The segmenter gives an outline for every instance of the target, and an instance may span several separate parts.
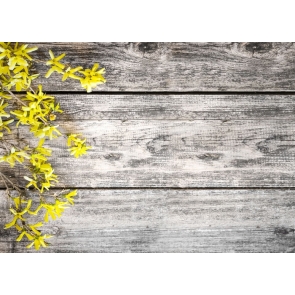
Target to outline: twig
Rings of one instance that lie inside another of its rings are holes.
[[[25,106],[28,106],[21,100],[12,92],[6,87],[5,87],[1,81],[0,80],[0,85],[2,89],[3,87],[3,90],[7,91],[10,95],[20,103]]]
[[[5,185],[7,185],[6,182],[7,182],[16,190],[20,193],[24,193],[23,192],[20,188],[13,184],[13,182],[8,179],[1,171],[0,174],[0,175],[3,180],[5,183]]]

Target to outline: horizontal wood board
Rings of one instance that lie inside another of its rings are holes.
[[[87,120],[91,119],[104,120],[146,120],[214,120],[229,121],[233,119],[253,119],[258,121],[262,119],[265,120],[280,119],[285,120],[294,118],[295,108],[295,95],[277,95],[259,94],[237,95],[229,94],[225,95],[217,94],[212,95],[180,94],[176,95],[162,94],[145,94],[59,94],[55,95],[57,101],[59,102],[64,113],[57,117],[61,120],[77,120],[77,127],[79,124],[79,120]]]
[[[160,189],[150,190],[143,189],[129,190],[90,190],[80,190],[75,205],[66,210],[61,219],[47,223],[46,232],[56,234],[51,240],[52,245],[40,252],[295,252],[294,215],[295,211],[294,190],[164,190]],[[28,242],[15,242],[16,235],[14,230],[3,230],[3,225],[11,219],[3,191],[0,191],[0,252],[35,252],[25,248]]]
[[[279,187],[292,187],[295,183],[295,121],[278,119],[268,120],[256,119],[258,120],[231,120],[226,122],[219,120],[129,120],[125,121],[117,120],[90,120],[57,122],[66,132],[80,133],[84,134],[93,148],[83,158],[77,159],[70,156],[67,150],[65,137],[47,143],[52,148],[55,156],[51,161],[56,173],[60,175],[60,186],[92,188],[107,187]],[[21,126],[19,132],[20,138],[26,138],[30,136],[25,126]],[[21,169],[20,176],[24,173]],[[9,167],[3,163],[3,167]]]
[[[43,78],[48,68],[43,62],[50,58],[48,52],[50,48],[57,55],[63,53],[67,54],[63,61],[74,66],[92,67],[93,63],[99,62],[106,70],[107,83],[98,87],[95,91],[149,91],[174,92],[192,91],[295,91],[295,45],[291,43],[254,43],[31,43],[32,47],[37,45],[40,49],[31,55],[43,61],[35,65],[35,69],[42,74],[38,82],[43,84],[47,91],[55,91],[70,92],[74,90],[84,92],[77,80],[68,80],[61,83],[61,76],[55,73],[49,79]]]

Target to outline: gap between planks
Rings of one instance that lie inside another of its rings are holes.
[[[196,191],[201,190],[199,191],[214,190],[219,190],[223,191],[230,190],[279,190],[290,191],[295,190],[295,187],[63,187],[61,188],[52,188],[49,190],[54,191],[59,191],[63,189],[70,190],[75,190],[73,189],[82,190],[165,190],[163,191],[170,190],[177,190],[184,191],[189,190]],[[0,191],[6,191],[6,188],[2,187],[0,187]],[[26,190],[29,192],[33,192],[34,191],[30,189]]]
[[[266,92],[258,91],[201,91],[166,91],[168,92],[162,91],[95,91],[88,93],[84,91],[43,91],[47,94],[54,95],[65,95],[69,94],[78,95],[132,95],[188,95],[254,95],[252,94],[261,95],[295,95],[295,91],[264,91]],[[23,95],[27,93],[26,91],[21,91],[19,92],[13,91],[14,94]]]

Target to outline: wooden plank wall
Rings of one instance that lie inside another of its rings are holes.
[[[67,53],[66,59],[74,65],[88,66],[99,61],[106,69],[107,83],[88,95],[74,82],[61,83],[60,76],[53,74],[50,79],[40,78],[46,91],[55,95],[65,112],[57,123],[65,130],[85,134],[93,148],[83,159],[69,158],[63,137],[49,144],[57,156],[52,160],[56,173],[60,175],[60,187],[80,188],[76,206],[66,211],[62,219],[48,224],[47,230],[56,234],[51,247],[41,252],[295,252],[295,191],[295,116],[295,45],[291,43],[59,43],[51,44],[37,44],[39,51],[34,55],[41,60],[47,59],[49,49],[58,54]],[[15,237],[12,231],[2,230],[9,217],[2,183],[0,197],[0,252],[27,252],[23,244],[14,241]],[[1,165],[1,170],[22,182],[21,172],[12,175],[8,166]],[[46,68],[41,64],[35,64],[35,69],[45,74]],[[27,137],[26,128],[20,128],[20,136]]]

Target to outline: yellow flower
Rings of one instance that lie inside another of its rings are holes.
[[[0,60],[0,75],[4,74],[6,75],[10,75],[10,71],[8,66],[6,64],[5,66],[3,60]]]
[[[71,78],[79,80],[81,78],[75,75],[74,74],[74,73],[83,69],[84,68],[80,66],[78,67],[77,67],[73,69],[70,68],[72,67],[68,67],[63,75],[62,80],[63,81],[64,81],[68,78],[70,77]]]
[[[28,45],[21,45],[21,47],[16,51],[13,53],[16,55],[22,56],[28,59],[28,60],[32,60],[32,58],[27,54],[34,51],[38,49],[37,47],[28,48],[27,49]]]
[[[43,223],[42,222],[38,222],[38,223],[30,225],[28,225],[29,227],[35,234],[40,235],[40,231],[39,231],[35,228],[43,226]]]
[[[37,148],[36,146],[35,151],[45,156],[51,156],[52,151],[50,149],[46,148],[43,147],[43,145],[45,141],[45,140],[43,137],[39,142]]]
[[[102,84],[106,82],[105,78],[103,76],[104,72],[105,74],[105,69],[103,68],[99,70],[98,71],[99,66],[96,62],[92,68],[93,69],[87,69],[83,71],[78,71],[86,77],[84,78],[80,78],[81,86],[87,90],[87,92],[91,92],[93,87],[94,89],[98,84]]]
[[[7,229],[15,225],[18,219],[23,220],[21,221],[25,221],[25,219],[23,217],[24,214],[29,210],[31,206],[32,200],[29,200],[25,209],[19,212],[18,212],[15,210],[11,208],[10,211],[14,216],[13,220],[9,223],[5,225],[5,229]]]
[[[25,158],[29,159],[31,157],[24,152],[25,151],[19,150],[21,151],[16,151],[14,147],[12,147],[10,153],[0,158],[0,162],[5,162],[9,163],[11,167],[14,167],[15,163],[15,161],[20,162],[18,163],[23,163]]]
[[[79,143],[75,146],[70,148],[69,150],[71,155],[75,155],[73,156],[77,158],[79,157],[85,154],[86,154],[87,150],[91,149],[92,148],[91,146],[87,146],[83,143],[84,144],[80,143]]]
[[[8,43],[2,42],[0,42],[0,48],[5,49],[11,49],[10,44],[12,42],[6,42]]]
[[[0,98],[9,99],[7,100],[11,99],[11,96],[4,92],[0,91]]]
[[[15,208],[18,210],[23,203],[27,204],[29,201],[27,201],[23,200],[21,196],[20,196],[13,198],[13,199],[15,206]]]
[[[58,200],[56,200],[54,204],[43,203],[42,206],[46,211],[44,218],[44,221],[47,222],[49,221],[49,215],[54,221],[56,218],[56,216],[60,217],[66,207],[64,206],[68,205],[68,202],[62,202]]]
[[[17,242],[18,240],[18,242],[22,240],[23,236],[26,235],[26,238],[27,236],[28,240],[32,240],[35,238],[30,234],[24,229],[23,228],[21,233],[16,240]]]
[[[73,141],[73,143],[78,142],[82,142],[82,140],[77,137],[81,135],[82,134],[70,134],[66,137],[68,137],[67,142],[67,146],[70,147],[71,147],[72,143]]]
[[[34,166],[40,167],[40,166],[43,161],[47,161],[47,158],[44,156],[38,153],[36,154],[32,154],[30,160],[31,164]]]
[[[47,78],[49,78],[53,72],[63,73],[63,70],[60,68],[56,66],[52,66],[48,71],[45,76]]]
[[[47,102],[54,102],[54,97],[52,96],[50,96],[44,93],[42,89],[42,85],[38,85],[38,91],[35,93],[27,92],[27,96],[23,99],[29,101],[37,101],[38,103],[46,101]]]
[[[37,183],[37,181],[30,178],[26,176],[24,176],[24,180],[25,179],[30,182],[25,186],[27,187],[34,186],[38,191],[39,189]]]
[[[6,126],[10,124],[14,121],[12,118],[11,120],[0,122],[0,132],[2,129],[6,129],[10,134],[10,129]],[[1,131],[0,133],[0,137],[3,137],[3,133]]]
[[[10,116],[8,113],[7,114],[5,110],[4,110],[8,105],[6,102],[4,105],[4,100],[1,100],[0,105],[0,124],[2,121],[1,117],[2,119],[2,117],[9,118]]]
[[[42,206],[46,211],[44,218],[44,221],[47,222],[49,221],[49,214],[54,221],[56,218],[56,216],[54,210],[54,206],[51,204],[42,204]]]
[[[68,205],[68,202],[61,202],[63,201],[56,200],[54,206],[56,215],[60,217],[61,215],[67,207],[64,207]]]
[[[56,58],[51,50],[49,50],[49,54],[51,58],[52,59],[48,61],[47,60],[46,65],[53,65],[58,67],[62,69],[64,69],[65,66],[59,62],[63,57],[65,57],[66,54],[64,53],[57,57]]]
[[[48,61],[47,60],[46,65],[52,66],[51,67],[48,72],[47,72],[45,76],[46,78],[50,77],[51,74],[55,71],[59,73],[63,73],[63,70],[65,67],[66,66],[59,62],[65,55],[64,53],[57,57],[56,58],[51,50],[49,50],[49,54],[51,58],[52,59]]]
[[[106,73],[105,72],[105,68],[102,68],[99,70],[98,71],[99,65],[98,63],[95,63],[92,68],[93,69],[87,69],[83,71],[80,71],[80,73],[84,75],[86,77],[95,77],[93,76],[101,77],[103,81],[104,80],[106,80],[102,77],[102,74]]]
[[[53,236],[49,235],[46,234],[42,236],[40,235],[41,236],[36,236],[34,237],[34,241],[27,246],[26,248],[30,248],[34,245],[36,250],[39,250],[40,248],[40,246],[47,247],[48,247],[49,244],[43,240],[46,239],[50,238]]]
[[[2,48],[0,45],[0,60],[7,57],[8,58],[10,58],[11,54],[11,49],[8,47],[4,48],[4,45]]]
[[[74,205],[74,201],[73,197],[77,195],[77,190],[75,190],[68,193],[69,194],[64,195],[64,199],[65,197],[71,205]]]
[[[52,109],[55,113],[56,112],[63,113],[63,110],[60,109],[60,107],[59,103],[55,105]]]
[[[51,140],[54,138],[58,137],[58,135],[61,135],[60,131],[57,129],[58,125],[56,126],[48,126],[39,128],[39,126],[35,125],[30,129],[31,133],[32,131],[36,137],[43,138],[46,136]],[[57,134],[54,134],[55,133]]]
[[[20,56],[14,56],[10,58],[8,64],[10,70],[14,70],[16,65],[23,66],[23,67],[27,67],[28,65],[27,61],[24,58]]]

